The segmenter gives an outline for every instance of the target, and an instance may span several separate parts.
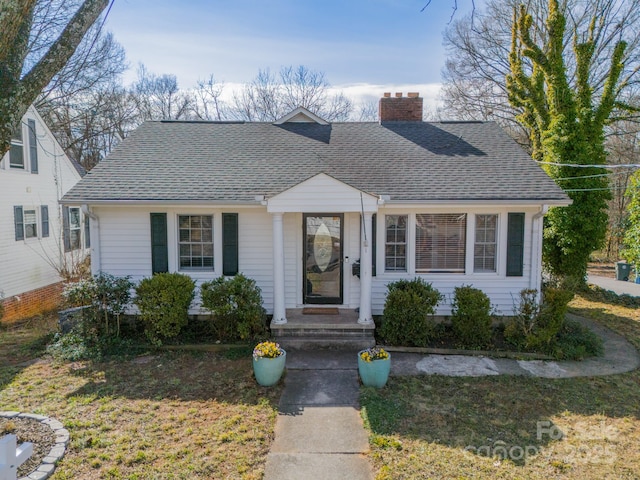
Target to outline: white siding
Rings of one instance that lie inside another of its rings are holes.
[[[370,212],[375,212],[377,208],[377,198],[362,192],[325,174],[319,174],[268,200],[268,212],[290,212],[323,213],[346,212],[359,212],[363,210]]]
[[[54,265],[61,265],[61,243],[62,229],[61,210],[57,201],[81,178],[35,110],[31,107],[23,119],[23,149],[25,161],[25,170],[10,168],[7,154],[0,164],[0,191],[2,195],[0,202],[0,292],[6,298],[61,281]],[[22,206],[26,209],[36,209],[38,218],[38,238],[15,241],[14,206]],[[30,174],[29,141],[27,119],[35,119],[38,150],[38,173]],[[47,205],[49,214],[49,237],[43,239],[40,212],[41,205]],[[80,256],[81,252],[74,254]]]
[[[352,213],[345,215],[345,248],[345,256],[349,256],[349,262],[344,264],[344,280],[347,297],[345,297],[345,303],[351,308],[359,307],[360,301],[360,281],[358,277],[352,275],[352,266],[354,262],[360,259],[360,237],[361,223],[359,214]]]
[[[454,287],[464,285],[472,285],[483,290],[502,314],[512,314],[514,301],[522,289],[531,286],[531,229],[533,216],[538,212],[533,208],[498,208],[494,207],[474,208],[397,208],[385,207],[380,210],[377,217],[377,276],[373,278],[373,314],[381,314],[384,304],[387,283],[403,278],[414,278],[411,259],[409,273],[384,273],[384,214],[405,214],[451,212],[467,213],[467,274],[424,274],[420,276],[435,286],[446,298],[436,313],[448,316]],[[254,279],[261,288],[266,310],[271,314],[273,306],[273,283],[272,216],[262,207],[163,207],[104,206],[92,208],[100,220],[100,242],[102,270],[118,276],[131,275],[135,281],[151,275],[150,212],[166,212],[168,221],[169,270],[178,271],[177,216],[181,214],[210,214],[214,216],[214,271],[187,272],[199,283],[221,275],[221,213],[239,213],[239,270],[248,277]],[[294,308],[302,305],[303,266],[302,213],[286,213],[284,217],[285,257],[285,308]],[[473,215],[477,213],[498,213],[499,220],[498,272],[490,274],[474,274],[471,251],[474,243]],[[344,216],[344,256],[349,258],[349,263],[344,263],[344,307],[355,308],[360,305],[360,280],[351,274],[351,264],[360,258],[360,214],[347,212]],[[526,213],[525,230],[524,273],[523,277],[506,277],[506,247],[507,215],[509,211]],[[409,258],[415,253],[411,246],[408,251]]]
[[[151,259],[150,212],[155,212],[155,209],[135,207],[95,207],[91,210],[99,219],[99,242],[101,258],[100,266],[102,271],[117,276],[131,276],[133,281],[138,281],[143,278],[151,275]],[[93,244],[97,243],[95,238]]]
[[[377,275],[373,280],[373,315],[382,315],[386,293],[387,283],[404,278],[411,279],[418,276],[433,284],[445,298],[436,311],[437,315],[450,315],[454,290],[456,286],[470,285],[480,289],[488,295],[499,314],[511,315],[521,290],[534,284],[531,279],[531,260],[532,220],[538,210],[530,207],[522,208],[518,207],[506,208],[502,207],[462,208],[457,207],[420,209],[414,207],[405,209],[393,208],[380,209],[378,216],[377,247]],[[408,214],[410,218],[410,238],[416,232],[411,220],[415,213],[467,213],[467,270],[465,274],[415,274],[413,257],[415,253],[410,241],[408,245],[408,272],[384,272],[384,214]],[[473,273],[473,250],[474,236],[474,214],[499,214],[499,224],[497,273]],[[525,212],[524,253],[523,277],[506,277],[506,254],[507,216],[508,212]]]

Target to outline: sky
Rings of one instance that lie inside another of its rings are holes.
[[[158,74],[176,74],[180,88],[189,88],[212,74],[216,80],[232,86],[251,81],[261,69],[269,68],[274,73],[284,66],[304,65],[310,69],[323,72],[332,85],[346,94],[361,100],[380,98],[385,91],[419,91],[428,104],[433,103],[438,93],[445,56],[441,35],[450,21],[456,0],[396,0],[182,0],[116,0],[108,16],[105,26],[125,49],[131,68],[124,78],[127,84],[135,79],[137,65],[142,62],[149,71]],[[456,18],[471,12],[473,0],[457,0]]]

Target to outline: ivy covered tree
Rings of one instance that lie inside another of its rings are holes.
[[[39,6],[47,6],[54,3],[50,0],[0,0],[0,77],[0,158],[9,150],[12,132],[28,108],[57,73],[61,70],[71,57],[87,31],[108,5],[109,0],[84,0],[65,25],[55,34],[56,30],[53,26],[48,33],[52,42],[32,64],[27,62],[30,53],[30,39],[34,25],[34,11]]]
[[[552,208],[546,218],[543,258],[551,274],[557,278],[572,278],[584,284],[589,256],[595,250],[601,247],[605,239],[607,226],[607,203],[610,193],[604,169],[597,166],[606,164],[605,138],[604,129],[615,109],[631,109],[618,101],[627,43],[622,40],[616,41],[604,78],[604,85],[598,96],[594,95],[594,84],[591,67],[598,47],[597,27],[599,19],[594,13],[585,32],[574,30],[571,36],[572,52],[575,65],[575,80],[571,79],[566,64],[566,16],[556,0],[549,0],[548,13],[546,20],[547,36],[536,36],[532,16],[524,5],[514,9],[511,48],[509,56],[510,72],[505,80],[510,103],[519,112],[517,119],[529,133],[533,159],[544,162],[544,168],[568,194],[573,202],[570,206]]]

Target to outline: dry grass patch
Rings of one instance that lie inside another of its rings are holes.
[[[46,358],[28,366],[3,366],[0,370],[0,403],[2,409],[41,413],[59,419],[70,432],[71,442],[66,454],[56,469],[53,479],[95,479],[112,478],[135,479],[159,479],[262,478],[266,455],[273,439],[280,387],[267,389],[257,386],[252,376],[250,357],[232,360],[210,353],[182,353],[170,352],[127,360],[114,360],[102,363],[81,362],[57,364]]]
[[[557,380],[506,376],[471,378],[432,376],[392,378],[384,390],[363,389],[361,399],[364,417],[371,430],[371,458],[377,470],[377,479],[431,478],[624,479],[635,479],[640,477],[640,373],[636,371],[621,375]],[[637,309],[602,303],[581,295],[571,305],[574,312],[594,319],[624,335],[638,347],[640,343],[640,319]]]

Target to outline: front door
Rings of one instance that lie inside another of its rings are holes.
[[[304,214],[303,227],[304,251],[303,300],[305,304],[343,304],[343,231],[342,227],[343,221],[343,214],[326,214],[322,215],[310,214]]]

